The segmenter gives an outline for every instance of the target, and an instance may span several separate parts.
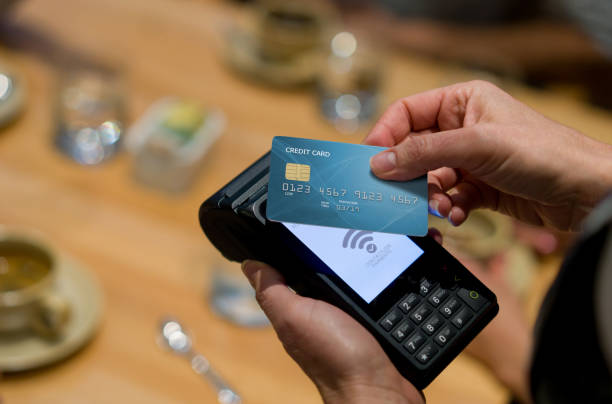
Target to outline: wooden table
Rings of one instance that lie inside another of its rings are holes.
[[[172,197],[133,182],[130,156],[124,153],[97,167],[81,167],[58,153],[52,146],[52,106],[56,73],[43,55],[35,50],[0,49],[0,58],[23,74],[29,92],[25,111],[16,123],[0,132],[0,224],[38,229],[62,249],[77,258],[97,275],[103,286],[106,300],[103,324],[91,344],[70,359],[47,369],[6,376],[0,381],[0,403],[215,402],[211,388],[197,378],[183,361],[160,349],[155,342],[158,319],[167,312],[176,315],[192,329],[197,345],[218,369],[242,394],[246,403],[313,403],[321,401],[313,385],[286,354],[271,329],[246,329],[231,325],[214,315],[205,301],[211,268],[223,261],[201,233],[196,218],[199,203],[268,149],[273,135],[283,135],[358,142],[362,135],[341,135],[321,119],[313,95],[308,92],[286,92],[253,85],[232,75],[219,60],[219,28],[243,12],[223,2],[152,0],[31,0],[17,6],[16,21],[23,29],[35,31],[63,48],[80,51],[121,67],[128,96],[128,116],[131,123],[156,99],[173,94],[197,99],[206,105],[221,107],[228,117],[228,129],[209,154],[201,176],[190,192]],[[476,363],[461,355],[426,391],[430,403],[503,403],[507,393]],[[397,97],[471,77],[468,73],[405,54],[389,53],[385,67],[384,105]],[[511,93],[553,118],[572,125],[596,138],[605,138],[612,126],[612,116],[559,94],[533,91],[509,84]]]

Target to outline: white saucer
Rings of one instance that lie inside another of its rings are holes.
[[[56,290],[58,294],[66,298],[70,306],[70,318],[63,335],[58,341],[48,341],[31,332],[8,335],[0,335],[0,372],[12,372],[28,370],[48,365],[61,360],[73,354],[92,338],[100,323],[103,305],[103,296],[101,287],[94,275],[71,259],[60,253],[56,279]]]
[[[262,82],[281,87],[294,87],[313,83],[321,67],[320,52],[316,50],[305,52],[302,56],[296,57],[290,61],[276,62],[261,58],[256,41],[253,34],[244,30],[235,28],[226,34],[225,41],[225,57],[228,64],[236,70]]]

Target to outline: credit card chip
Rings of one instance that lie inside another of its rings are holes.
[[[285,173],[285,177],[287,180],[302,181],[306,182],[310,181],[310,165],[304,164],[286,163]]]

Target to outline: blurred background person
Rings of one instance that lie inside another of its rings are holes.
[[[337,0],[348,22],[357,26],[366,27],[397,46],[439,59],[520,79],[534,86],[568,86],[582,96],[599,105],[612,109],[612,3],[605,0],[574,1],[570,0],[540,0],[531,2],[503,0],[488,1],[480,0],[464,0],[448,2],[441,0],[428,1],[424,0],[411,1],[387,0],[376,1],[362,0],[358,2],[342,0]]]

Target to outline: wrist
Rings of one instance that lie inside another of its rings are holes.
[[[517,318],[517,312],[513,314],[512,303],[502,292],[498,295],[504,311],[500,310],[500,316],[491,323],[489,329],[485,329],[481,335],[468,346],[467,350],[471,355],[489,369],[493,376],[504,386],[522,403],[530,403],[529,372],[531,363],[532,340],[530,327],[522,317]]]
[[[505,341],[505,349],[500,349],[500,346],[496,346],[489,356],[492,359],[486,363],[500,383],[508,388],[514,397],[524,404],[532,403],[529,385],[529,378],[531,362],[531,352],[532,342],[530,334],[521,334],[519,333],[514,335],[512,341]]]
[[[499,381],[508,388],[514,397],[522,404],[528,404],[532,403],[528,377],[529,373],[529,369],[526,367],[516,371],[510,371],[500,370],[496,375]]]
[[[408,396],[399,391],[377,386],[357,385],[339,389],[334,389],[318,388],[325,404],[344,404],[348,403],[355,404],[377,404],[382,402],[392,404],[408,404],[423,403],[424,400],[417,401],[408,399]]]
[[[600,142],[590,138],[585,138],[587,153],[582,154],[578,167],[583,167],[582,179],[579,185],[580,193],[580,205],[589,210],[593,208],[612,191],[612,145]]]

